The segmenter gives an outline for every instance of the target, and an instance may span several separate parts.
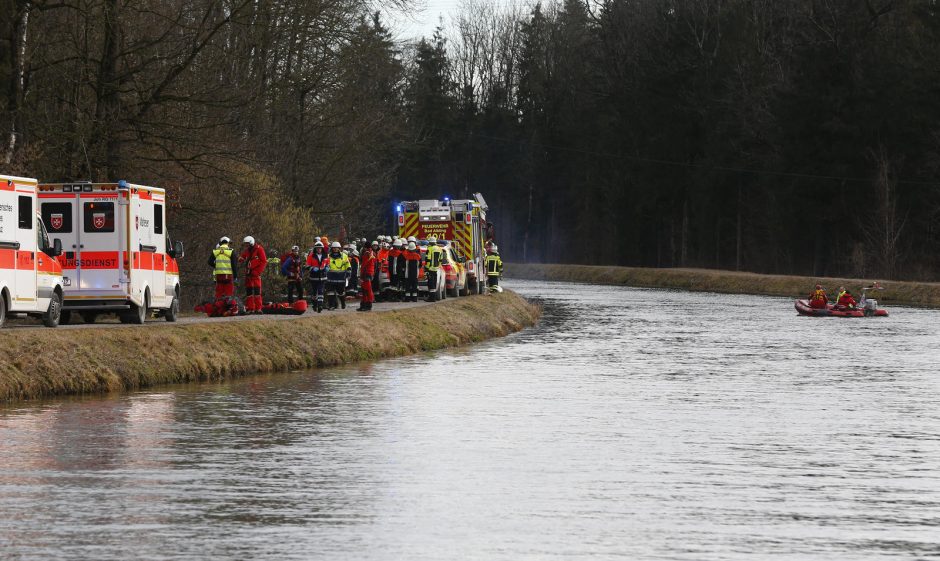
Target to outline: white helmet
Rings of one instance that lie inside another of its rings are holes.
[[[224,236],[220,239],[219,243],[222,244],[227,244],[231,242],[230,238],[226,236]]]
[[[314,245],[314,248],[318,248],[316,247],[322,248],[324,247],[323,243],[320,240],[320,238],[317,238],[317,240]]]
[[[255,245],[255,239],[251,236],[247,236],[243,239],[243,243],[246,243],[250,245]]]
[[[417,247],[414,241],[412,241],[408,243],[407,249],[411,250],[415,250]]]
[[[407,239],[408,243],[409,242],[417,243],[417,238],[414,236],[409,236]]]
[[[332,242],[331,247],[333,249],[339,249],[341,248],[341,244],[337,241],[333,241],[335,242]]]
[[[400,239],[396,239],[393,244],[393,247],[402,247],[402,242]]]
[[[429,244],[435,244],[437,243],[437,239],[436,236],[430,236],[427,240]]]
[[[300,250],[299,246],[295,245],[291,248],[292,252],[298,252],[298,254]]]
[[[491,244],[489,249],[494,252],[498,252],[498,248],[496,244],[494,243],[495,244]]]
[[[315,241],[320,242],[322,238],[320,236],[316,236],[315,239]]]

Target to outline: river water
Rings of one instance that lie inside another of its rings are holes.
[[[166,388],[121,396],[62,400],[0,409],[0,559],[525,560],[529,559],[940,559],[940,379],[937,375],[940,311],[895,308],[889,319],[798,318],[790,300],[509,280],[515,290],[543,300],[546,313],[537,328],[474,347],[352,367],[251,378],[230,383]]]

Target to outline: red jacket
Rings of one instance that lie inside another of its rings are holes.
[[[260,277],[267,265],[267,259],[265,251],[261,244],[257,243],[254,246],[242,251],[238,259],[239,263],[245,263],[248,271],[248,276],[256,277]]]
[[[326,268],[329,264],[329,257],[325,250],[322,254],[318,255],[315,251],[308,254],[307,259],[307,264],[310,268],[309,277],[314,280],[321,280],[326,278]]]
[[[854,307],[858,304],[850,294],[846,293],[841,296],[838,301],[837,304],[841,306],[848,307]]]
[[[371,280],[374,275],[376,262],[371,250],[367,248],[361,255],[361,261],[359,274],[361,278]]]

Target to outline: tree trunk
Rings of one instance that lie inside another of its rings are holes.
[[[98,179],[105,181],[119,174],[119,160],[120,143],[115,125],[118,114],[118,86],[116,82],[117,68],[117,56],[119,37],[118,4],[117,0],[104,0],[102,17],[104,28],[102,51],[98,72],[96,92],[96,136],[92,141],[104,144],[104,161],[95,161],[97,169],[88,170],[90,175],[97,175]]]
[[[8,165],[12,162],[17,143],[17,137],[21,133],[19,125],[20,118],[19,113],[24,94],[25,84],[25,65],[27,41],[28,23],[30,11],[30,0],[19,0],[15,2],[14,27],[11,49],[12,58],[11,62],[12,78],[8,86],[8,96],[7,109],[9,121],[8,137],[3,148],[3,165]]]

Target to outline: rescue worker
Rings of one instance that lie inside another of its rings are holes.
[[[409,242],[407,248],[402,254],[402,259],[404,266],[402,277],[404,285],[404,301],[409,302],[418,302],[418,278],[420,273],[421,261],[421,254],[415,242]]]
[[[436,237],[432,236],[428,238],[427,252],[425,256],[425,270],[428,283],[428,302],[434,301],[438,293],[439,273],[442,263],[444,254],[442,249],[438,246]]]
[[[385,300],[387,296],[384,291],[388,287],[389,279],[389,270],[388,266],[390,249],[388,236],[383,236],[383,241],[381,242],[379,251],[376,257],[377,261],[377,268],[380,272],[379,279],[379,283],[372,288],[378,292],[380,300]],[[384,283],[382,282],[382,274],[384,274]]]
[[[400,287],[400,282],[398,274],[399,268],[399,264],[404,262],[401,258],[402,252],[402,245],[400,240],[396,239],[393,243],[391,248],[388,253],[388,270],[389,286],[392,299],[400,300],[401,296]]]
[[[349,256],[350,264],[350,271],[347,292],[352,296],[357,296],[359,292],[359,285],[360,255],[357,249],[357,244],[353,243],[350,246]]]
[[[281,274],[287,278],[287,297],[289,305],[294,303],[294,294],[296,291],[298,300],[304,300],[303,275],[304,262],[300,255],[300,247],[295,245],[284,259],[281,265]]]
[[[836,300],[837,302],[842,299],[842,298],[847,292],[846,288],[844,286],[840,286],[837,295]]]
[[[381,247],[381,243],[378,238],[383,238],[380,236],[372,242],[371,247],[372,258],[375,262],[375,264],[372,276],[372,282],[371,286],[373,290],[373,295],[377,294],[381,298],[380,287],[381,266],[378,261],[378,257]]]
[[[246,289],[245,306],[246,314],[260,314],[263,306],[261,276],[267,266],[267,258],[264,248],[251,236],[246,236],[243,241],[242,251],[239,257],[238,262],[246,267],[245,291]]]
[[[347,279],[350,273],[351,264],[346,254],[342,252],[341,247],[339,242],[332,242],[329,257],[329,263],[327,275],[328,290],[327,294],[328,298],[328,309],[333,310],[337,309],[337,302],[341,305],[342,309],[346,309],[346,301],[345,292]]]
[[[321,313],[323,308],[324,296],[324,291],[329,265],[329,257],[321,241],[317,241],[314,245],[313,251],[307,256],[308,278],[311,285],[311,296],[314,300],[315,309],[317,313]]]
[[[234,296],[235,282],[237,278],[237,268],[233,266],[234,250],[230,248],[231,239],[224,235],[220,240],[218,246],[211,252],[208,263],[210,267],[213,267],[213,272],[215,283],[215,296],[216,300]]]
[[[828,297],[823,289],[821,285],[817,284],[813,293],[811,294],[809,299],[810,307],[814,309],[826,309],[828,302]]]
[[[396,273],[397,283],[395,287],[400,301],[404,301],[404,274],[406,265],[405,258],[407,251],[408,242],[403,238],[398,238],[401,245],[399,257],[396,262]]]
[[[493,242],[490,246],[487,252],[487,256],[485,262],[487,277],[487,286],[492,289],[499,286],[499,279],[502,273],[503,265],[499,254],[497,245]]]
[[[360,281],[362,294],[361,299],[360,306],[356,311],[371,311],[374,300],[372,285],[375,269],[375,260],[371,248],[366,246],[363,251],[361,256],[360,273]]]
[[[843,291],[840,296],[837,302],[837,305],[848,309],[854,309],[857,305],[857,303],[849,291]]]

